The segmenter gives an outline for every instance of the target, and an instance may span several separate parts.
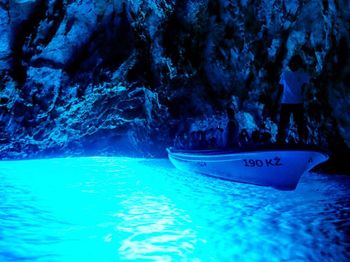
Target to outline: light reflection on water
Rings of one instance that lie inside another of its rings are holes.
[[[350,261],[350,178],[343,176],[330,176],[305,173],[295,191],[278,191],[274,189],[230,182],[194,174],[186,174],[174,169],[167,160],[145,160],[126,158],[70,158],[45,160],[0,162],[0,261],[114,261],[127,260],[172,261]]]

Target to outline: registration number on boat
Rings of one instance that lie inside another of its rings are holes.
[[[276,157],[272,159],[244,159],[242,160],[244,164],[245,167],[269,167],[282,166],[282,163],[280,158],[278,157]]]

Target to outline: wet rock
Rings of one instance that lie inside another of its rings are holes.
[[[66,6],[66,14],[55,35],[46,47],[44,47],[41,53],[32,57],[34,63],[37,60],[43,60],[50,64],[60,67],[64,67],[76,57],[77,53],[79,53],[81,48],[88,42],[97,25],[97,19],[98,13],[96,13],[95,6],[93,1],[83,1],[79,2],[73,2]]]
[[[24,86],[24,90],[27,90],[25,97],[30,100],[30,98],[34,99],[33,103],[37,105],[39,101],[43,102],[48,105],[45,109],[43,108],[46,112],[50,111],[54,108],[62,89],[66,79],[63,71],[59,69],[54,69],[46,67],[36,68],[31,66],[28,70],[28,75],[26,85]]]
[[[10,57],[11,52],[10,45],[10,22],[8,10],[5,10],[6,6],[4,7],[0,6],[0,71],[3,70],[7,70],[10,68],[9,61],[8,61]]]

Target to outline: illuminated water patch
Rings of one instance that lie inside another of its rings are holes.
[[[0,162],[0,261],[118,261],[122,260],[147,261],[346,261],[350,259],[350,177],[305,174],[299,184],[297,190],[289,192],[268,188],[230,182],[199,175],[182,173],[173,168],[167,160],[148,160],[124,158],[69,158],[45,160]]]

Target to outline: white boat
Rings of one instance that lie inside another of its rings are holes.
[[[200,173],[206,175],[233,181],[264,186],[268,186],[282,190],[294,190],[296,187],[302,174],[308,171],[317,165],[329,159],[329,157],[327,153],[314,147],[306,146],[262,146],[235,150],[178,150],[171,148],[167,149],[169,159],[175,167],[182,171]]]

